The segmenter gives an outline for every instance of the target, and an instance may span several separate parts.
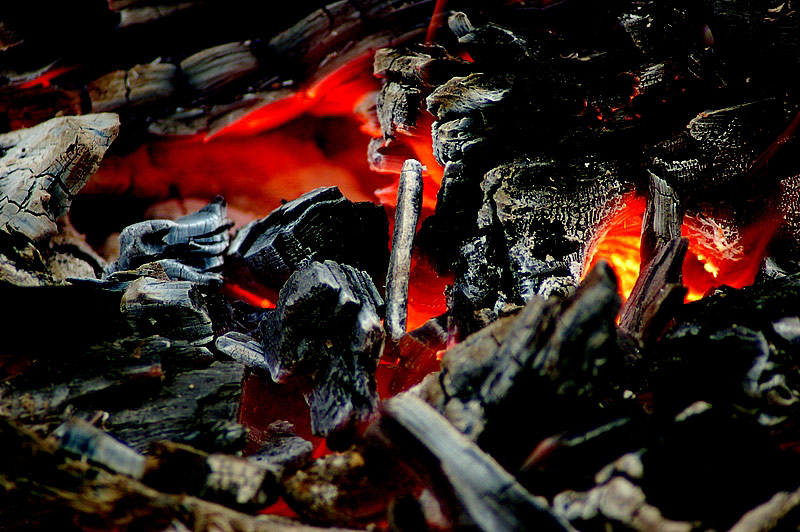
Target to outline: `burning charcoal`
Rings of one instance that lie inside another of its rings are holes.
[[[229,239],[228,230],[232,224],[226,217],[226,204],[220,196],[216,199],[198,211],[173,221],[169,220],[151,220],[134,224],[125,228],[120,236],[120,258],[106,268],[106,275],[123,270],[129,270],[149,262],[157,262],[162,265],[170,278],[174,280],[184,280],[202,284],[220,284],[223,278],[216,271],[223,265],[223,254],[228,246]]]
[[[132,282],[122,296],[120,309],[135,333],[143,337],[153,334],[157,334],[178,340],[186,340],[197,345],[201,345],[210,342],[213,337],[212,323],[195,285],[187,281],[166,281],[143,277]]]
[[[393,395],[404,391],[420,382],[426,376],[440,369],[439,354],[446,349],[449,338],[447,327],[446,318],[442,316],[437,318],[432,318],[418,328],[402,336],[393,348],[387,342],[382,356],[384,360],[397,366],[393,371],[388,391]]]
[[[317,435],[324,436],[350,428],[357,422],[367,419],[377,404],[376,386],[374,375],[384,336],[378,313],[384,303],[367,273],[329,261],[321,263],[315,261],[294,273],[281,291],[275,311],[265,314],[260,326],[266,361],[273,379],[277,382],[307,375],[313,383],[306,396],[311,408],[312,431]],[[311,330],[316,332],[311,336],[307,333]]]
[[[672,240],[681,236],[681,231],[684,215],[684,208],[682,199],[668,183],[650,172],[646,209],[643,216],[641,244],[640,249],[641,262],[640,266],[643,270],[659,252],[666,245]]]
[[[560,286],[577,286],[590,242],[605,220],[624,207],[627,195],[633,188],[621,178],[622,168],[613,162],[599,164],[588,161],[567,166],[548,160],[527,160],[500,166],[487,174],[483,187],[485,192],[482,219],[504,235],[508,259],[508,270],[513,280],[516,297],[526,302],[534,294],[548,296],[554,290],[548,279],[557,278]],[[557,189],[551,183],[559,183]]]
[[[677,237],[662,247],[658,253],[640,274],[632,291],[621,310],[619,328],[640,342],[646,343],[660,335],[666,327],[667,323],[674,315],[675,310],[682,305],[687,289],[681,283],[681,271],[689,244],[688,239]]]
[[[276,421],[268,426],[263,439],[263,443],[260,449],[247,457],[257,464],[263,464],[271,469],[283,470],[295,470],[307,464],[312,459],[313,446],[310,442],[294,434],[294,427],[286,421]]]
[[[400,175],[392,245],[386,284],[386,307],[385,328],[391,341],[396,342],[406,333],[408,289],[413,243],[422,203],[422,179],[423,167],[417,160],[409,159],[404,164]]]
[[[53,434],[58,440],[64,450],[78,455],[113,471],[139,479],[143,476],[145,468],[145,457],[129,447],[118,441],[100,429],[79,418],[72,418],[54,430]]]
[[[340,453],[333,453],[320,458],[283,481],[284,497],[294,511],[309,520],[331,524],[353,524],[376,518],[386,510],[392,491],[404,486],[397,486],[407,479],[399,469],[385,457],[355,447]]]
[[[248,224],[237,233],[227,254],[232,275],[241,283],[257,292],[263,291],[265,287],[278,291],[293,272],[313,260],[333,260],[366,271],[379,286],[384,282],[388,260],[388,221],[383,207],[367,202],[353,203],[343,197],[337,187],[318,188],[283,205],[266,217]]]
[[[500,321],[488,332],[447,351],[442,360],[441,384],[446,400],[440,409],[460,429],[508,467],[518,468],[530,448],[524,449],[526,442],[511,436],[516,423],[510,418],[514,404],[536,404],[540,401],[546,401],[549,409],[532,412],[528,418],[535,431],[529,434],[537,441],[565,429],[566,418],[573,424],[589,415],[591,396],[602,392],[597,387],[598,374],[613,364],[618,357],[616,352],[617,338],[614,323],[620,303],[614,274],[606,263],[597,263],[573,297],[562,301],[533,298],[517,316]]]
[[[446,484],[442,491],[454,494],[467,521],[480,530],[488,531],[519,530],[526,528],[540,528],[544,530],[573,530],[565,521],[555,516],[547,503],[531,495],[506,471],[494,460],[461,434],[443,417],[427,404],[412,395],[402,394],[383,402],[382,413],[374,438],[385,443],[393,453],[398,451],[405,460],[421,460],[425,465],[423,469],[434,475],[438,469]]]
[[[57,233],[56,220],[66,214],[74,197],[96,171],[108,147],[118,134],[119,118],[113,114],[95,114],[82,116],[58,117],[31,128],[7,133],[0,136],[0,226],[4,231],[21,233],[34,242]]]

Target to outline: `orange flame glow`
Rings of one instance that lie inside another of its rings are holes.
[[[771,238],[781,221],[779,217],[764,217],[740,230],[723,220],[701,215],[687,216],[684,220],[681,234],[689,239],[689,247],[683,267],[683,283],[688,289],[686,301],[694,301],[701,298],[714,287],[725,285],[737,288],[752,284],[758,271]],[[640,235],[645,203],[642,198],[633,198],[608,222],[605,232],[592,247],[587,272],[599,260],[603,259],[610,263],[619,279],[620,293],[623,299],[627,299],[639,275],[640,257]]]

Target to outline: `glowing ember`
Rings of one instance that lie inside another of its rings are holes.
[[[714,287],[725,285],[737,288],[752,284],[758,271],[771,238],[780,223],[780,218],[766,217],[738,231],[733,225],[709,217],[686,215],[681,234],[689,239],[689,249],[683,267],[683,283],[688,287],[687,302],[698,300]],[[634,198],[608,222],[605,232],[593,246],[587,271],[600,259],[608,261],[618,276],[621,296],[627,299],[638,277],[640,262],[640,235],[645,203],[642,198]]]

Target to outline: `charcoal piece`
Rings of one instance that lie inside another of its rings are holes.
[[[747,512],[730,528],[730,532],[765,532],[777,529],[784,526],[790,527],[795,520],[800,504],[800,489],[791,492],[783,491],[777,493],[766,502]]]
[[[185,340],[197,345],[207,344],[213,337],[212,323],[196,285],[187,281],[166,281],[143,277],[132,282],[122,295],[120,306],[123,315],[134,332],[143,337],[155,334],[178,340]]]
[[[232,331],[218,337],[215,342],[215,347],[221,352],[240,362],[249,367],[254,367],[269,371],[270,367],[267,362],[265,353],[260,341],[248,335]]]
[[[475,61],[479,63],[490,64],[499,69],[516,64],[541,60],[541,56],[537,52],[523,37],[506,28],[493,23],[489,23],[476,28],[470,21],[466,14],[462,12],[456,12],[448,18],[448,26],[457,37],[460,44],[464,45]]]
[[[373,72],[377,77],[402,80],[411,85],[429,88],[443,84],[453,77],[467,73],[470,67],[468,62],[450,55],[445,48],[435,44],[414,44],[399,48],[379,48],[375,53]]]
[[[342,431],[367,418],[378,404],[374,374],[383,344],[384,334],[379,315],[383,302],[368,274],[352,267],[329,261],[322,263],[314,261],[291,276],[281,291],[275,312],[265,314],[259,329],[272,379],[278,382],[291,378],[310,377],[313,385],[305,394],[311,408],[312,433],[321,436]]]
[[[423,183],[422,179],[423,167],[417,160],[409,159],[404,163],[399,180],[392,246],[386,283],[386,313],[384,323],[387,334],[391,341],[396,342],[406,333],[406,328],[408,297],[408,287],[414,238],[422,204],[422,195]]]
[[[349,524],[353,525],[371,521],[385,514],[390,498],[396,490],[408,487],[403,485],[408,479],[401,469],[387,457],[374,452],[368,448],[352,447],[342,452],[332,453],[316,460],[282,481],[284,498],[292,509],[307,520],[341,526]]]
[[[746,184],[753,165],[759,157],[786,128],[793,115],[792,111],[776,100],[766,100],[749,102],[726,108],[702,112],[690,121],[685,131],[674,138],[660,143],[649,150],[648,169],[684,195],[691,194],[693,201],[699,201],[713,190],[730,190]]]
[[[184,280],[202,284],[219,285],[223,281],[220,272],[223,262],[223,254],[228,247],[229,239],[228,229],[232,226],[232,222],[226,218],[226,203],[222,197],[218,197],[198,211],[174,220],[152,220],[136,223],[125,228],[120,235],[120,258],[106,267],[106,276],[120,270],[130,270],[149,262],[158,262],[163,266],[168,276],[174,280]]]
[[[102,76],[88,84],[87,89],[91,102],[92,112],[106,112],[128,107],[151,104],[162,100],[168,100],[177,90],[176,82],[177,66],[169,63],[152,63],[135,66],[127,70],[118,70]]]
[[[644,269],[659,252],[662,247],[666,245],[672,240],[681,236],[681,231],[684,215],[683,199],[678,194],[666,181],[649,172],[649,182],[646,207],[643,217],[640,251],[640,269]]]
[[[640,274],[628,298],[620,311],[619,329],[642,343],[648,343],[657,338],[664,330],[677,309],[682,303],[687,291],[686,287],[681,284],[682,269],[689,243],[687,238],[676,237],[663,246]]]
[[[279,471],[294,470],[306,465],[312,459],[313,447],[312,443],[296,435],[292,424],[285,421],[276,421],[268,426],[262,439],[262,446],[255,452],[247,456],[253,462]]]
[[[439,469],[446,487],[443,491],[452,493],[460,504],[467,521],[480,530],[493,531],[539,528],[543,530],[573,530],[567,522],[554,515],[547,503],[531,495],[505,470],[492,458],[459,432],[442,416],[426,403],[412,395],[401,394],[382,403],[382,413],[375,439],[384,440],[393,452],[397,450],[402,458],[422,460],[429,472]]]
[[[205,94],[219,89],[242,78],[252,74],[258,69],[258,60],[252,51],[250,41],[228,43],[216,46],[200,51],[180,61],[180,69],[188,85],[197,92]]]
[[[589,274],[573,296],[565,300],[533,298],[518,315],[500,320],[485,333],[478,333],[474,343],[469,339],[447,351],[443,357],[440,381],[445,400],[439,408],[459,428],[507,467],[517,469],[530,451],[525,442],[513,437],[515,423],[512,418],[513,404],[536,404],[543,400],[549,405],[547,409],[538,409],[528,415],[530,437],[542,439],[566,429],[567,418],[572,424],[584,422],[592,409],[590,397],[611,393],[599,385],[600,374],[618,361],[615,320],[620,303],[615,276],[606,262],[600,262]]]
[[[278,291],[293,272],[312,261],[332,260],[366,271],[378,287],[383,287],[388,263],[388,220],[383,207],[367,202],[354,203],[344,198],[337,187],[323,187],[309,192],[283,205],[264,218],[252,222],[238,231],[232,242],[226,258],[231,275],[245,287],[251,287],[258,292],[266,287]]]
[[[402,336],[394,347],[388,342],[381,357],[389,363],[396,364],[389,383],[389,394],[394,395],[406,390],[422,381],[425,376],[440,369],[439,355],[446,349],[449,338],[446,315],[430,319],[418,328]]]
[[[609,527],[611,523],[618,523],[630,530],[645,532],[656,530],[667,532],[690,532],[695,529],[694,523],[686,521],[678,521],[665,517],[657,507],[649,503],[644,491],[629,480],[621,476],[615,476],[610,480],[586,492],[565,491],[555,497],[553,504],[556,515],[568,521],[579,529],[601,523]]]
[[[415,87],[396,81],[390,81],[385,83],[378,94],[377,100],[378,118],[384,139],[395,138],[397,133],[412,134],[417,125],[422,97],[420,90]]]
[[[73,417],[57,428],[53,433],[63,449],[118,473],[141,479],[145,470],[145,456],[139,453],[115,439],[99,428],[81,419]]]
[[[56,220],[66,214],[74,197],[96,171],[108,147],[119,134],[119,118],[115,114],[104,113],[55,118],[28,129],[22,129],[0,135],[0,226],[4,231],[21,233],[34,242],[57,233]]]
[[[507,270],[512,279],[515,299],[526,301],[536,294],[547,296],[560,286],[574,286],[578,284],[587,255],[588,245],[597,235],[604,222],[625,207],[627,195],[634,188],[620,177],[624,170],[614,161],[599,163],[592,161],[576,162],[566,166],[551,160],[537,159],[533,160],[519,160],[496,168],[486,174],[483,186],[485,196],[479,223],[502,232],[505,241],[497,248],[507,250]],[[554,285],[545,281],[557,277],[560,281]]]

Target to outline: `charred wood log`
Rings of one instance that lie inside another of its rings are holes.
[[[391,342],[398,342],[406,331],[408,296],[408,287],[414,238],[422,204],[422,177],[423,167],[417,160],[409,159],[404,164],[400,176],[394,225],[394,231],[386,284],[386,312],[384,324],[387,333]]]
[[[640,251],[640,270],[644,269],[657,254],[672,240],[680,237],[684,214],[683,200],[669,184],[658,176],[650,173],[650,178],[645,212],[643,218]]]
[[[258,293],[264,292],[265,288],[277,293],[293,272],[312,261],[330,260],[352,266],[368,273],[377,286],[381,287],[385,279],[388,260],[388,222],[384,209],[369,202],[354,203],[344,198],[337,187],[326,187],[309,192],[283,205],[264,218],[252,222],[238,231],[226,255],[228,274],[242,285]],[[349,236],[342,241],[341,234]]]
[[[517,530],[527,527],[533,527],[545,530],[573,530],[565,521],[555,516],[547,504],[531,495],[506,471],[488,455],[460,433],[443,417],[427,404],[412,395],[403,394],[387,400],[382,406],[382,414],[374,438],[382,440],[391,449],[399,451],[405,460],[420,460],[429,467],[429,472],[439,468],[445,483],[460,505],[466,522],[484,531]]]
[[[355,424],[368,418],[378,404],[374,374],[382,347],[384,334],[379,315],[384,303],[367,274],[349,266],[326,261],[324,263],[314,262],[294,273],[281,291],[276,310],[266,312],[259,328],[266,364],[274,381],[280,382],[290,378],[309,378],[311,383],[305,393],[311,409],[311,422],[314,435],[325,436],[340,433],[346,434]],[[310,329],[317,331],[311,338],[308,334]]]
[[[282,472],[295,470],[307,464],[312,459],[313,446],[310,442],[295,434],[293,425],[285,421],[276,421],[268,426],[262,439],[263,443],[255,453],[248,455],[248,459],[267,468]]]
[[[123,270],[130,270],[148,262],[157,262],[162,265],[170,279],[206,284],[221,284],[222,278],[219,272],[223,264],[223,254],[228,247],[229,239],[228,229],[232,226],[232,222],[226,218],[226,205],[224,199],[218,197],[210,203],[198,211],[173,221],[169,220],[150,220],[131,225],[125,228],[120,236],[120,258],[106,267],[106,275]]]
[[[140,480],[145,473],[145,456],[139,453],[110,436],[101,429],[80,418],[71,418],[55,430],[52,435],[58,440],[62,449],[70,453],[77,455],[114,472],[132,477]]]
[[[619,329],[642,343],[648,343],[657,338],[664,330],[677,309],[682,303],[687,291],[686,287],[681,284],[682,267],[689,243],[688,239],[677,237],[661,247],[658,253],[640,274],[631,293],[620,311]]]
[[[175,65],[167,63],[152,63],[141,65],[137,65],[127,70],[119,70],[105,75],[93,81],[88,85],[87,89],[91,103],[92,112],[106,112],[120,109],[146,105],[163,100],[168,101],[177,92],[176,79],[178,69]]]
[[[98,114],[81,117],[66,117],[56,118],[32,128],[0,135],[0,226],[4,231],[21,233],[31,240],[38,241],[57,233],[56,220],[67,212],[74,196],[82,188],[98,167],[106,150],[118,134],[119,123],[118,116],[111,114]]]

